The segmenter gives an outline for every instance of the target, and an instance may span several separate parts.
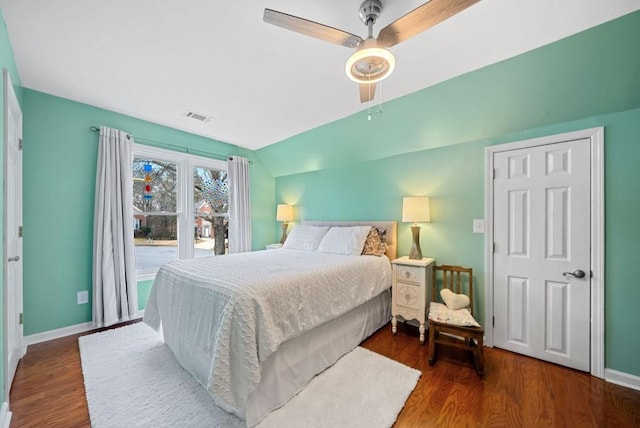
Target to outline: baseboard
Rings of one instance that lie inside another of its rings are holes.
[[[1,407],[0,412],[0,428],[9,428],[12,415],[12,412],[9,411],[9,406],[7,402],[4,402]]]
[[[87,332],[96,328],[93,322],[88,322],[79,324],[58,329],[23,337],[23,355],[26,354],[27,347],[31,345],[76,334]],[[139,310],[134,319],[142,319],[144,316],[144,310]]]
[[[640,377],[622,372],[610,369],[605,369],[604,374],[605,374],[604,379],[608,382],[616,384],[636,390],[640,391]]]
[[[88,322],[79,324],[48,331],[23,337],[23,345],[26,347],[35,344],[76,334],[81,333],[95,329],[93,322]]]

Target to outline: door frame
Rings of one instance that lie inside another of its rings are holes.
[[[6,119],[8,110],[14,104],[22,114],[20,105],[17,99],[8,69],[3,69],[3,118],[4,126],[2,138],[3,152],[3,184],[2,188],[3,208],[3,219],[2,223],[3,233],[3,258],[2,262],[3,270],[3,361],[4,386],[5,402],[9,403],[9,395],[13,379],[9,379],[9,352],[8,348],[9,340],[9,323],[18,321],[9,319],[8,310],[8,305],[14,303],[8,301],[8,259],[9,255],[7,251],[8,211],[9,202],[7,198],[8,193],[7,188],[8,166],[9,134],[8,127],[10,125]],[[25,355],[25,347],[22,329],[18,323],[18,328],[20,332],[19,348],[20,358]],[[16,308],[16,313],[22,313],[23,309],[23,286],[15,292],[20,294],[20,307]],[[16,131],[18,138],[22,138],[22,125]],[[22,252],[19,257],[23,258]],[[20,173],[22,176],[22,166]]]
[[[591,306],[590,347],[590,374],[596,377],[604,379],[604,333],[605,329],[604,302],[605,279],[604,214],[604,127],[593,128],[492,146],[485,148],[485,271],[485,345],[493,348],[493,321],[494,309],[493,300],[494,292],[493,287],[494,265],[493,254],[494,232],[493,224],[494,212],[493,208],[494,200],[493,175],[495,154],[501,152],[534,147],[575,140],[589,139],[591,160],[591,254],[590,258],[592,274],[590,289]]]

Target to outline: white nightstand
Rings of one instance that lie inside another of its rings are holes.
[[[414,319],[419,322],[420,342],[424,344],[425,338],[425,319],[428,290],[431,284],[432,278],[432,271],[435,260],[432,258],[424,258],[421,260],[413,260],[405,256],[392,261],[393,272],[392,287],[392,332],[395,336],[397,332],[397,316],[401,316],[405,321]]]
[[[282,248],[283,244],[279,243],[274,243],[270,244],[267,244],[266,247],[267,250],[279,249]]]

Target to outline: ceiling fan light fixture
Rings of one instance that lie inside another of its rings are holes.
[[[363,43],[363,47],[350,56],[346,63],[345,70],[348,77],[355,82],[362,84],[374,84],[388,77],[393,71],[395,67],[395,57],[389,50],[377,46],[377,41],[374,39],[368,39]]]

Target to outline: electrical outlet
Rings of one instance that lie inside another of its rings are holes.
[[[89,291],[80,291],[78,292],[77,293],[77,303],[78,305],[83,304],[87,304],[89,299],[88,292]]]
[[[484,219],[474,219],[473,222],[473,233],[476,233],[481,234],[485,233],[485,226]]]

